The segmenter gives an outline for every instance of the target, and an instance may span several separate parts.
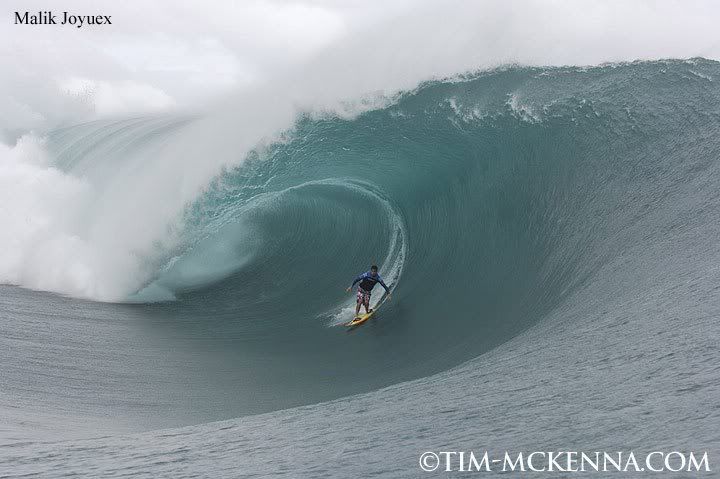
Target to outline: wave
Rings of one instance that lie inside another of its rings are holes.
[[[326,179],[310,181],[277,191],[256,194],[243,201],[234,201],[223,210],[222,219],[202,224],[202,233],[193,245],[166,263],[153,281],[128,299],[133,302],[177,300],[176,293],[187,293],[199,288],[207,288],[227,278],[252,261],[266,261],[273,276],[303,277],[304,271],[286,267],[289,261],[278,260],[277,255],[289,244],[302,238],[309,239],[319,234],[324,243],[315,245],[326,253],[333,251],[339,256],[354,256],[346,249],[356,241],[366,241],[366,237],[376,236],[383,244],[374,254],[372,261],[381,265],[387,283],[395,287],[399,282],[405,260],[407,240],[402,217],[385,197],[370,184],[350,179]],[[358,218],[362,214],[347,207],[339,209],[337,202],[354,203],[376,216],[368,222],[373,225],[372,229],[346,234],[326,235],[344,218]],[[339,324],[350,315],[355,306],[352,301],[335,312],[335,323]],[[292,224],[292,217],[298,215],[311,214],[312,222],[305,219],[297,224]],[[302,265],[309,271],[318,270],[313,265]],[[356,258],[359,264],[363,264],[363,258]],[[288,237],[288,224],[293,238]],[[376,304],[379,298],[374,298],[372,304]]]
[[[606,65],[592,68],[512,68],[480,73],[462,80],[432,82],[394,98],[391,104],[350,117],[305,114],[278,140],[214,157],[206,142],[209,123],[189,117],[149,117],[89,123],[49,133],[41,145],[27,137],[15,149],[2,152],[13,160],[5,163],[3,224],[1,281],[100,300],[108,298],[121,304],[82,303],[102,317],[137,318],[146,334],[203,365],[174,375],[193,401],[187,410],[204,411],[202,420],[236,416],[339,397],[438,372],[488,351],[540,322],[602,274],[635,257],[638,245],[661,245],[686,232],[676,213],[684,211],[689,222],[707,215],[707,192],[716,174],[719,93],[715,85],[720,69],[716,62],[699,59]],[[352,335],[331,327],[350,315],[353,300],[343,292],[353,277],[376,261],[396,291],[379,318]],[[175,396],[158,392],[163,409],[172,401]],[[220,131],[233,131],[232,121]]]

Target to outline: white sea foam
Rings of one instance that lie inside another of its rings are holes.
[[[66,294],[103,299],[115,298],[117,289],[126,289],[132,284],[135,265],[128,250],[111,250],[102,242],[94,242],[95,236],[89,233],[84,218],[96,195],[93,185],[84,180],[62,172],[50,164],[44,148],[44,141],[31,134],[20,139],[14,149],[0,145],[0,230],[0,281],[38,289],[55,291]],[[113,277],[112,287],[104,279],[105,275]]]

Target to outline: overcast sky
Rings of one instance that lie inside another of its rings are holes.
[[[518,1],[327,0],[283,1],[272,0],[226,1],[186,1],[6,0],[0,36],[1,71],[0,80],[0,128],[6,132],[19,132],[93,115],[109,115],[203,106],[216,96],[272,84],[298,89],[307,102],[315,95],[350,97],[407,88],[429,78],[514,62],[530,64],[592,64],[609,61],[698,56],[720,58],[720,3],[711,1],[530,0]],[[62,13],[111,15],[113,25],[87,27],[14,25],[14,12],[51,9],[57,15]]]

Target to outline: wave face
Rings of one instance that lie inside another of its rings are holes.
[[[227,418],[330,399],[436,373],[484,353],[537,324],[623,258],[631,260],[639,245],[652,246],[686,234],[691,224],[716,221],[720,117],[720,65],[708,60],[635,63],[588,68],[511,68],[451,81],[429,83],[399,97],[392,105],[348,119],[306,115],[282,141],[252,152],[238,167],[226,169],[189,204],[173,232],[172,248],[158,239],[151,254],[142,255],[147,272],[124,304],[96,303],[57,297],[54,314],[72,325],[80,315],[105,318],[114,337],[112,346],[100,340],[107,332],[102,324],[80,340],[85,348],[106,348],[98,361],[113,358],[113,369],[89,363],[82,386],[62,381],[61,374],[26,387],[48,401],[67,401],[67,409],[101,415],[78,397],[77,388],[85,388],[83,396],[108,398],[98,409],[116,408],[134,418],[167,417],[163,425]],[[189,132],[194,119],[136,119],[84,125],[51,133],[47,147],[58,156],[58,168],[81,177],[112,175],[128,148],[146,148]],[[336,325],[350,317],[354,298],[343,292],[355,275],[365,270],[376,262],[394,289],[393,298],[374,321],[349,334]],[[147,178],[141,164],[135,166],[138,184],[163,183],[163,176]],[[691,250],[709,248],[700,237],[684,244]],[[151,391],[152,402],[134,401],[138,389]],[[62,331],[45,344],[63,340]],[[17,377],[18,389],[29,380]],[[104,157],[102,165],[86,159]],[[110,399],[127,398],[120,406]]]

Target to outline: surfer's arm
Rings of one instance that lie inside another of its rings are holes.
[[[358,277],[354,279],[353,283],[352,283],[350,288],[352,288],[356,284],[362,280],[363,280],[366,274],[367,273],[364,273],[358,276]]]
[[[381,278],[378,278],[379,281],[378,281],[381,286],[385,289],[386,293],[390,294],[390,291],[388,287]]]

